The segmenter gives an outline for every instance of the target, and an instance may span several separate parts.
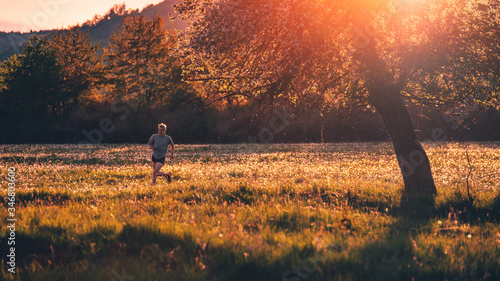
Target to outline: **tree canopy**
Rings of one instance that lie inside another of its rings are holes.
[[[52,33],[46,41],[49,48],[55,51],[58,62],[63,67],[63,79],[68,92],[72,92],[77,97],[82,98],[89,97],[101,82],[104,74],[104,69],[102,55],[98,54],[99,45],[92,45],[89,35],[80,31],[79,27],[72,27],[70,29]]]
[[[123,29],[113,35],[110,39],[110,46],[105,51],[109,82],[114,88],[110,91],[113,97],[133,101],[141,105],[148,105],[152,103],[165,104],[171,95],[181,84],[181,64],[179,59],[172,54],[177,40],[173,30],[167,30],[166,24],[161,17],[155,17],[151,20],[142,17],[127,17],[124,21]]]
[[[187,1],[177,6],[177,10],[192,24],[184,42],[192,59],[191,74],[196,74],[197,79],[208,80],[214,92],[227,95],[244,95],[249,98],[266,99],[282,95],[292,102],[299,96],[318,92],[333,95],[340,95],[357,104],[367,102],[367,91],[371,84],[390,83],[400,88],[402,96],[415,101],[438,104],[450,104],[457,101],[463,102],[465,96],[498,105],[498,98],[482,95],[474,95],[473,91],[479,80],[487,78],[486,62],[498,66],[491,55],[495,53],[498,61],[498,36],[494,36],[494,26],[498,26],[498,7],[492,3],[488,5],[475,1],[443,0],[437,1],[415,0],[358,0],[354,1],[326,0],[285,1],[281,0],[259,1]]]

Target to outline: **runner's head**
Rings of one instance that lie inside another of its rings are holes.
[[[167,127],[164,123],[162,123],[158,125],[158,134],[162,136],[165,134]]]

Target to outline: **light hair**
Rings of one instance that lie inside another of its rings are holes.
[[[163,128],[166,132],[167,127],[164,123],[162,123],[158,125],[159,129],[160,127]]]

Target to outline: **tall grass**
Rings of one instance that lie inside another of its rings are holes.
[[[220,280],[498,280],[500,276],[500,174],[500,143],[424,143],[429,156],[438,190],[433,215],[425,219],[409,217],[400,211],[400,199],[403,182],[391,145],[387,143],[291,144],[178,145],[176,157],[162,169],[173,173],[173,182],[169,185],[161,178],[155,187],[149,187],[150,173],[149,152],[144,145],[1,145],[2,176],[11,165],[17,169],[16,212],[16,274],[8,273],[6,265],[7,243],[0,241],[1,279],[10,280]],[[0,196],[2,204],[0,235],[7,235],[7,189],[1,189]],[[470,156],[473,172],[469,182],[474,200],[470,202],[466,192],[466,178],[469,168],[465,153],[466,149]]]

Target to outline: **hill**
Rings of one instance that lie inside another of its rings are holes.
[[[175,15],[173,5],[182,2],[179,0],[166,0],[155,5],[150,5],[144,8],[140,12],[137,8],[136,10],[126,9],[125,5],[116,5],[109,10],[104,16],[96,15],[91,21],[90,19],[81,26],[82,32],[88,32],[93,44],[97,43],[102,47],[107,46],[109,37],[116,31],[120,29],[125,16],[143,16],[151,18],[158,15],[164,16],[166,19],[171,15]],[[17,32],[0,32],[0,61],[4,61],[13,55],[21,53],[22,49],[22,45],[26,44],[33,36],[43,37],[49,35],[50,33],[59,31],[59,28],[52,30],[47,30],[23,33]],[[186,23],[179,20],[174,20],[174,27],[179,30],[185,29]]]

